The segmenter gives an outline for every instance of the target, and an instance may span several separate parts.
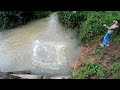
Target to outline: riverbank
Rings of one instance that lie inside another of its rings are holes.
[[[119,52],[120,54],[120,47],[119,49],[120,44],[116,43],[120,41],[120,34],[119,30],[116,30],[114,34],[112,35],[110,40],[112,41],[109,47],[102,48],[98,45],[101,41],[101,36],[103,40],[103,36],[107,30],[103,25],[104,24],[111,25],[113,20],[120,17],[120,12],[116,11],[117,12],[111,11],[82,11],[84,12],[76,11],[60,11],[58,14],[58,20],[54,13],[53,14],[46,18],[44,18],[37,22],[34,22],[24,27],[24,26],[17,29],[16,28],[9,30],[2,31],[0,37],[1,35],[0,55],[1,59],[0,60],[2,62],[0,66],[1,71],[8,71],[25,70],[25,69],[33,71],[35,73],[43,74],[43,72],[51,75],[52,74],[50,73],[59,75],[63,74],[64,75],[69,74],[71,70],[70,69],[67,65],[67,60],[75,60],[77,56],[78,58],[79,56],[79,51],[80,50],[76,49],[77,44],[82,44],[80,54],[80,58],[71,65],[73,68],[72,78],[75,79],[91,79],[114,78],[118,78],[120,77],[119,73],[120,65],[120,57]],[[15,12],[15,16],[17,18],[22,15],[20,12],[16,15],[19,12]],[[76,35],[71,35],[74,33],[70,33],[66,31],[71,31],[70,32],[74,31],[78,34]],[[43,14],[40,15],[41,12],[37,12],[39,13],[36,13],[37,17],[43,16]],[[70,28],[72,28],[73,29],[64,28],[63,25]],[[4,25],[10,25],[11,22],[9,22]],[[5,28],[6,27],[1,24],[3,27],[1,28]],[[62,26],[59,22],[59,21],[63,24]],[[62,32],[62,30],[63,30],[67,32]],[[29,75],[25,76],[29,78]],[[58,79],[61,76],[57,76]],[[42,77],[42,76],[39,77],[38,79]],[[12,22],[13,23],[17,21]],[[3,14],[5,13],[4,11]],[[48,13],[47,16],[49,15]],[[77,40],[76,38],[77,35]],[[78,50],[78,55],[77,53]],[[73,61],[68,61],[71,62]]]
[[[103,48],[99,46],[99,45],[101,41],[100,39],[96,40],[93,40],[83,45],[82,48],[80,56],[80,59],[78,60],[72,65],[73,69],[72,78],[75,79],[119,79],[120,77],[120,44],[119,44],[115,42],[111,42],[109,47],[105,47]]]

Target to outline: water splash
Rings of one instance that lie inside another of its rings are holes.
[[[32,61],[33,59],[33,65],[38,66],[50,68],[54,69],[58,69],[60,68],[59,65],[65,64],[67,61],[66,57],[64,56],[65,54],[64,55],[65,45],[63,45],[63,43],[50,42],[40,41],[36,40],[33,47],[33,56]],[[55,67],[57,68],[54,68]]]

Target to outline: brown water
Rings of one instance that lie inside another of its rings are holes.
[[[67,64],[70,62],[77,59],[79,56],[79,47],[77,47],[77,43],[74,30],[71,30],[67,28],[64,28],[58,21],[56,13],[53,13],[53,14],[46,18],[41,19],[28,23],[28,24],[18,28],[7,30],[0,32],[0,71],[6,72],[11,71],[30,70],[31,70],[33,74],[53,75],[70,75],[71,71],[71,69],[69,65]]]

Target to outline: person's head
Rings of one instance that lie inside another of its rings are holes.
[[[113,23],[117,25],[119,25],[120,24],[120,20],[114,20]]]

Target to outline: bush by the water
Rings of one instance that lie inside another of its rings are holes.
[[[62,23],[68,26],[73,27],[77,27],[77,28],[78,29],[74,29],[78,31],[78,40],[79,44],[85,43],[89,41],[90,40],[91,40],[102,37],[103,39],[103,37],[107,31],[108,29],[103,26],[103,24],[108,24],[106,25],[111,26],[113,23],[112,24],[113,20],[118,19],[120,18],[120,11],[81,11],[83,12],[77,11],[76,12],[70,11],[63,11],[59,12],[59,18]],[[112,39],[113,40],[119,42],[120,40],[120,31],[118,30],[116,30],[114,34],[113,33],[111,37]],[[76,26],[80,26],[78,27]]]
[[[73,28],[74,28],[80,25],[81,23],[81,21],[85,20],[84,13],[79,11],[59,11],[58,13],[58,17],[63,24],[68,27]]]
[[[27,22],[33,19],[36,19],[48,16],[50,13],[50,11],[0,11],[0,28],[3,29],[8,29],[16,27],[20,25],[26,24]]]

